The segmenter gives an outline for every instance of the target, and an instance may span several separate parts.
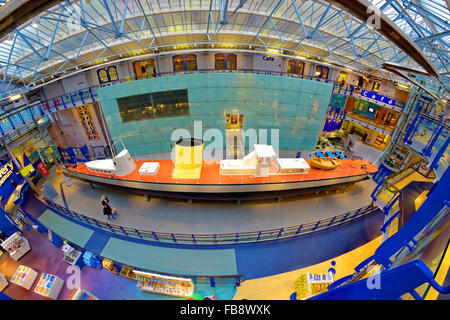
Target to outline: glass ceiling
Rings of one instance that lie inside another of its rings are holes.
[[[285,54],[298,55],[352,68],[364,72],[381,73],[383,62],[401,63],[412,68],[420,68],[408,55],[376,31],[368,29],[365,24],[346,12],[324,0],[82,0],[78,1],[64,1],[23,25],[0,41],[0,79],[3,83],[5,96],[16,84],[28,89],[57,77],[95,64],[144,53],[153,53],[156,48],[161,51],[229,46],[245,49],[260,47],[281,49]],[[445,0],[411,0],[370,0],[379,9],[404,31],[422,50],[443,76],[448,76],[449,59],[448,52],[450,37],[449,28],[450,14]],[[5,0],[0,0],[0,13],[1,7]]]

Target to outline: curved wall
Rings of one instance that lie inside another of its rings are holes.
[[[194,121],[202,121],[203,132],[210,128],[217,128],[223,133],[225,147],[226,113],[244,114],[244,129],[268,129],[268,142],[270,142],[270,129],[279,129],[279,149],[308,150],[314,149],[323,125],[332,90],[332,84],[317,81],[263,74],[231,73],[197,73],[195,74],[184,74],[134,81],[98,89],[98,93],[105,118],[113,140],[120,138],[131,153],[135,155],[170,151],[172,131],[178,128],[188,129],[194,136]],[[181,89],[187,89],[190,107],[188,116],[171,117],[137,121],[124,123],[120,114],[117,99],[141,94]]]

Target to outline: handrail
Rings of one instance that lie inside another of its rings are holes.
[[[105,84],[93,86],[82,90],[75,91],[37,103],[34,103],[15,111],[1,116],[0,122],[4,121],[13,128],[4,127],[0,133],[0,137],[16,130],[16,125],[20,126],[24,125],[31,120],[37,119],[44,116],[60,110],[90,103],[96,102],[98,97],[96,90],[99,88],[127,82],[153,78],[154,77],[136,77],[120,80]],[[346,95],[350,95],[357,94],[362,87],[346,84],[344,88],[338,81],[325,79],[319,77],[300,75],[284,72],[276,72],[264,70],[254,69],[219,70],[213,69],[197,69],[199,70],[183,71],[161,72],[156,74],[157,77],[166,76],[175,76],[181,74],[204,73],[244,73],[265,74],[292,77],[329,83],[333,84],[333,93],[341,94],[341,90]],[[15,124],[13,120],[17,116],[20,118]],[[398,102],[398,107],[403,108],[403,104]]]
[[[378,210],[375,206],[371,205],[343,214],[325,219],[300,225],[256,231],[235,233],[209,234],[183,234],[164,232],[159,232],[148,230],[140,230],[133,228],[109,224],[84,215],[79,214],[64,207],[48,199],[44,199],[44,203],[51,209],[58,214],[88,226],[103,230],[109,233],[135,239],[156,242],[196,245],[219,245],[270,241],[295,237],[326,229],[352,221]]]

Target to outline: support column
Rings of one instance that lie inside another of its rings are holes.
[[[47,148],[51,150],[51,155],[56,166],[60,169],[61,169],[59,165],[58,161],[49,143],[36,119],[35,118],[34,122],[37,129],[43,141]]]
[[[20,163],[16,158],[10,149],[8,145],[3,138],[1,140],[6,149],[8,154],[11,158],[12,160],[19,170],[22,170],[23,168]],[[36,186],[31,180],[28,176],[24,177],[24,178],[38,197],[41,197],[41,193],[40,192]]]

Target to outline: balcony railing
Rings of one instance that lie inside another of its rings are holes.
[[[214,234],[186,234],[166,232],[161,232],[125,227],[111,224],[94,219],[70,210],[50,200],[46,199],[45,204],[54,212],[64,217],[90,227],[98,229],[116,235],[124,236],[129,238],[154,242],[195,245],[217,245],[250,243],[277,240],[295,237],[331,228],[355,220],[378,210],[375,206],[371,205],[343,214],[317,221],[294,226],[250,232]]]

